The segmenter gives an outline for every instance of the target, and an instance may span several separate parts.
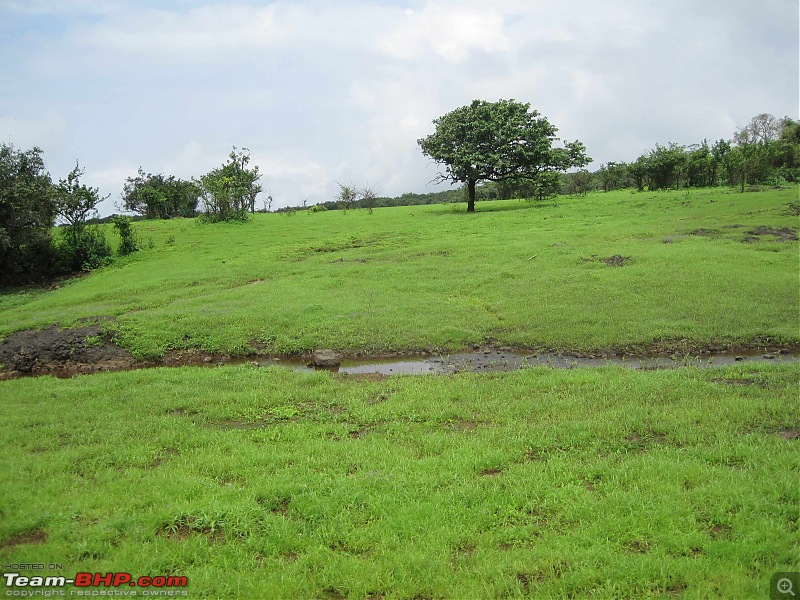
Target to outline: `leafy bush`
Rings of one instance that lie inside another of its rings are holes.
[[[65,271],[86,271],[109,264],[112,253],[112,249],[105,237],[103,230],[98,225],[88,225],[82,229],[80,237],[71,236],[69,229],[64,228],[58,248],[58,253],[61,269]]]
[[[114,228],[120,236],[121,240],[117,253],[121,256],[125,256],[130,254],[139,250],[139,246],[134,234],[131,223],[132,219],[126,216],[116,216],[113,220]]]

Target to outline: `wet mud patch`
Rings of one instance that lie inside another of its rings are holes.
[[[786,242],[797,241],[798,237],[797,232],[787,227],[781,228],[777,228],[766,226],[760,226],[748,231],[742,241],[745,243],[751,243],[759,241],[761,237],[768,236],[772,237],[773,241]]]
[[[582,259],[583,263],[600,262],[608,266],[616,267],[620,267],[624,266],[631,261],[631,257],[628,257],[620,255],[614,255],[607,257],[600,257],[594,254]]]
[[[1,542],[0,543],[0,550],[13,548],[20,545],[29,544],[42,544],[46,542],[48,538],[47,533],[39,528],[37,528],[32,530],[12,535],[11,537]]]
[[[104,329],[99,323],[65,330],[56,326],[43,330],[26,330],[11,334],[0,343],[0,364],[4,365],[3,375],[7,377],[17,374],[62,374],[69,375],[108,370],[122,370],[132,368],[138,364],[128,351],[114,344],[114,332]]]

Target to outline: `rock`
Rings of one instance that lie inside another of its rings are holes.
[[[763,357],[765,359],[772,360],[776,358],[776,355],[774,354],[764,354]]]
[[[341,359],[340,355],[329,349],[316,349],[312,355],[313,359],[312,362],[315,367],[330,368],[337,367],[340,365]]]
[[[736,356],[734,359],[736,362],[745,360],[745,357],[741,356]]]
[[[213,361],[212,357],[208,356],[206,356],[203,360],[204,363],[209,363],[213,362]]]

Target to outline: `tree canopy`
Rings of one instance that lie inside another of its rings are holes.
[[[417,141],[423,153],[444,166],[444,171],[438,174],[437,180],[467,183],[468,192],[468,212],[474,211],[476,184],[481,181],[514,181],[531,180],[546,189],[546,183],[556,174],[574,167],[583,167],[593,160],[585,155],[585,146],[579,141],[567,143],[562,147],[554,147],[557,129],[536,111],[530,109],[530,104],[517,102],[512,99],[495,102],[475,100],[469,105],[458,108],[432,121],[436,128],[434,133]]]
[[[52,181],[45,168],[41,148],[35,147],[26,151],[16,150],[13,145],[0,144],[0,285],[14,283],[29,278],[36,278],[51,271],[54,260],[54,251],[51,232],[58,210],[52,190]]]
[[[185,181],[172,176],[166,177],[162,174],[155,174],[145,173],[140,166],[136,177],[129,177],[125,182],[122,194],[122,208],[127,211],[135,212],[149,219],[168,219],[174,217],[195,217],[200,191],[197,185],[190,181]]]
[[[205,209],[204,220],[211,222],[218,221],[247,220],[247,212],[255,212],[255,203],[256,197],[262,190],[262,186],[258,182],[261,177],[258,165],[251,168],[247,166],[250,161],[249,149],[243,148],[237,153],[235,146],[229,155],[229,160],[221,166],[202,176],[199,181],[199,185]]]

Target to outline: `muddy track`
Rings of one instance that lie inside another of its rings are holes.
[[[768,360],[787,361],[800,359],[800,343],[777,344],[768,339],[757,339],[748,344],[736,346],[712,344],[698,345],[684,339],[615,347],[588,353],[560,349],[499,347],[492,338],[487,338],[484,345],[475,345],[469,350],[442,352],[431,349],[426,352],[413,351],[376,354],[357,352],[342,355],[342,366],[332,371],[348,374],[405,374],[507,371],[541,365],[559,368],[570,368],[618,364],[634,368],[668,368],[687,365],[698,366],[722,365],[747,360]],[[0,343],[0,380],[28,376],[51,375],[64,378],[76,375],[107,371],[117,371],[164,366],[214,366],[226,364],[248,364],[256,367],[281,365],[296,369],[306,369],[311,355],[278,356],[255,354],[235,357],[208,353],[195,349],[171,353],[159,361],[139,361],[126,350],[115,343],[114,331],[97,323],[70,329],[52,328],[15,332]]]

